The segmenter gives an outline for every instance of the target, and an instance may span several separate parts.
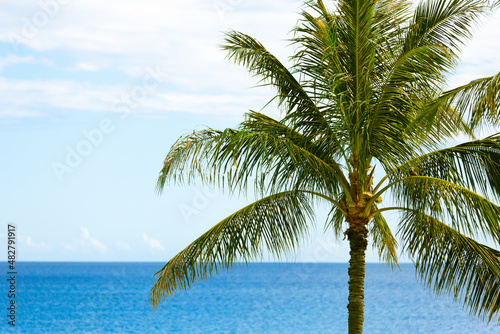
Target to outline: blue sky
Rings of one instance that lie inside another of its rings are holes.
[[[165,261],[214,224],[253,198],[232,198],[215,190],[197,186],[168,188],[162,196],[155,194],[155,181],[165,155],[175,140],[185,133],[208,126],[215,128],[235,127],[248,109],[260,109],[272,95],[272,91],[262,88],[250,88],[257,83],[244,70],[229,63],[217,46],[222,40],[224,30],[235,29],[256,37],[272,52],[285,62],[290,50],[285,39],[298,18],[297,11],[301,1],[283,0],[223,0],[168,2],[154,0],[128,1],[25,0],[21,3],[0,0],[0,155],[0,219],[4,224],[0,242],[5,243],[7,223],[15,223],[19,232],[18,259],[26,261]],[[464,50],[463,62],[449,85],[456,86],[477,77],[495,74],[500,70],[500,15],[485,23],[475,40]],[[342,262],[348,259],[347,245],[335,243],[331,235],[313,232],[301,251],[288,260],[330,262]],[[322,229],[324,208],[319,208],[318,230]],[[272,106],[265,111],[272,116],[280,115]],[[369,253],[367,261],[378,261],[375,253]]]

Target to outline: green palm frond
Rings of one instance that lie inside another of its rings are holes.
[[[430,0],[426,1],[420,1],[415,11],[404,45],[404,50],[408,50],[423,45],[438,45],[447,47],[456,55],[464,44],[472,37],[473,28],[476,27],[487,14],[491,13],[492,1],[482,0]]]
[[[345,237],[344,232],[347,229],[348,225],[345,220],[347,211],[348,211],[347,206],[346,195],[342,194],[337,197],[336,202],[338,205],[332,207],[328,215],[324,228],[325,231],[331,227],[337,240],[341,239]]]
[[[279,101],[281,105],[285,104],[288,113],[303,105],[312,110],[316,108],[313,102],[296,79],[288,69],[258,41],[251,37],[242,33],[234,31],[230,31],[226,35],[224,42],[220,47],[227,52],[227,58],[242,66],[246,67],[251,73],[260,78],[260,82],[271,85],[277,89]]]
[[[344,118],[349,120],[348,134],[352,149],[361,162],[361,169],[365,170],[370,159],[369,144],[364,135],[367,120],[371,110],[369,101],[373,100],[374,85],[372,80],[376,58],[375,30],[373,26],[376,6],[377,1],[373,0],[342,0],[337,3],[338,16],[342,29],[338,29],[337,34],[342,45],[348,46],[344,55],[347,73],[344,74],[348,79],[346,83],[346,91],[342,92],[343,97],[340,105],[344,114]]]
[[[432,177],[424,176],[410,176],[402,179],[394,183],[391,189],[394,195],[396,203],[403,207],[426,214],[443,221],[449,221],[452,227],[462,233],[466,233],[470,236],[475,236],[479,235],[493,240],[496,244],[500,244],[500,208],[489,200],[475,193],[468,189],[451,182]]]
[[[186,290],[196,281],[205,279],[218,270],[228,270],[237,261],[248,262],[259,258],[265,249],[278,258],[283,253],[291,252],[296,249],[302,237],[307,236],[307,221],[312,219],[314,213],[310,203],[310,195],[295,191],[288,191],[269,196],[253,203],[238,211],[218,223],[174,257],[159,271],[155,275],[155,281],[150,294],[150,301],[154,307],[158,307],[163,299],[173,297],[178,290]]]
[[[464,117],[461,109],[450,103],[444,103],[440,97],[433,96],[433,99],[425,98],[420,105],[418,112],[406,129],[406,135],[410,136],[415,133],[423,134],[414,142],[418,143],[428,150],[436,149],[441,144],[446,141],[452,140],[458,135],[463,134],[473,136],[473,129]]]
[[[370,99],[369,95],[371,91],[370,82],[371,84],[370,75],[374,65],[375,58],[374,58],[376,46],[373,39],[373,23],[377,1],[373,0],[340,0],[337,6],[338,14],[340,18],[343,29],[338,30],[339,39],[346,45],[351,45],[346,54],[347,70],[350,75],[349,86],[351,93],[352,102],[355,104]],[[364,107],[360,105],[354,108],[354,118],[359,117],[360,109]]]
[[[409,142],[431,149],[444,139],[462,132],[470,134],[471,130],[463,119],[462,109],[448,103],[443,103],[443,98],[439,98],[446,74],[456,66],[459,47],[470,38],[472,26],[488,13],[491,5],[486,1],[457,0],[453,1],[436,0],[420,2],[410,24],[400,29],[404,32],[404,41],[395,39],[395,46],[385,43],[379,44],[392,52],[383,54],[388,65],[381,81],[376,105],[370,119],[370,125],[366,131],[370,135],[372,155],[383,161],[387,161],[394,166],[411,156],[404,154],[405,148],[409,152],[414,151]],[[387,152],[379,144],[390,142],[392,156],[387,156]],[[409,135],[424,140],[420,143],[408,139]],[[414,136],[415,132],[423,133],[423,136]]]
[[[422,213],[411,211],[404,218],[400,225],[398,233],[404,242],[404,249],[410,256],[414,262],[417,269],[417,275],[438,294],[443,293],[451,294],[455,300],[461,300],[465,306],[469,308],[471,314],[489,318],[488,321],[497,316],[500,309],[500,252],[487,246],[481,244],[465,236],[449,226],[436,219]]]
[[[346,45],[339,40],[338,32],[340,28],[339,22],[333,14],[328,11],[322,1],[308,1],[304,7],[299,24],[293,29],[294,37],[290,40],[297,49],[290,59],[294,61],[293,69],[302,76],[303,80],[301,83],[317,103],[324,101],[331,100],[332,94],[334,96],[346,91],[348,77],[346,56],[347,50]]]
[[[433,144],[460,132],[470,133],[470,130],[463,120],[462,114],[457,112],[451,105],[433,102],[438,98],[447,73],[455,67],[458,45],[470,37],[470,26],[486,13],[489,7],[484,1],[453,1],[449,2],[437,0],[426,2],[421,2],[416,11],[411,24],[405,30],[404,43],[396,39],[397,46],[381,45],[393,51],[391,55],[385,55],[389,61],[389,65],[382,81],[375,109],[370,118],[370,126],[367,131],[370,136],[373,155],[380,160],[391,160],[393,165],[403,161],[395,156],[408,157],[403,154],[408,136],[427,138],[427,147],[432,148]],[[379,147],[380,143],[390,142],[394,152],[392,157],[384,156],[384,148]],[[424,132],[427,136],[414,136],[415,132]],[[411,145],[406,151],[414,151]]]
[[[447,106],[451,105],[458,110],[467,123],[472,129],[487,123],[499,125],[500,121],[500,115],[498,111],[500,107],[500,72],[494,76],[474,80],[469,83],[443,93],[436,101],[436,105],[443,106]]]
[[[499,199],[500,195],[500,134],[496,134],[480,140],[476,140],[460,144],[455,146],[434,151],[425,154],[408,161],[389,172],[390,179],[394,181],[410,175],[410,169],[419,175],[434,177],[459,184],[472,190],[481,193],[486,196],[492,195]]]
[[[387,222],[381,213],[377,213],[373,218],[370,225],[369,233],[373,239],[373,248],[377,250],[380,258],[388,264],[392,266],[394,264],[398,265],[397,246],[397,242],[393,235]]]
[[[222,186],[227,185],[230,191],[246,189],[248,185],[248,181],[254,178],[257,189],[275,192],[292,187],[300,187],[304,184],[304,189],[321,191],[336,194],[348,184],[338,164],[333,161],[326,162],[306,148],[298,146],[291,138],[270,133],[228,129],[221,131],[208,129],[192,133],[179,139],[173,146],[165,159],[163,168],[158,179],[157,187],[160,191],[168,180],[180,183],[184,181],[193,182],[199,177],[203,182]]]
[[[467,130],[461,119],[452,108],[433,108],[432,113],[427,111],[428,116],[425,123],[421,120],[422,116],[422,110],[436,98],[443,80],[443,73],[449,68],[453,66],[447,48],[435,45],[424,45],[407,51],[396,60],[383,83],[380,90],[380,96],[377,100],[376,107],[370,119],[370,133],[375,137],[373,142],[377,144],[377,134],[381,133],[394,138],[398,136],[408,136],[408,131],[414,132],[420,128],[427,130],[432,130],[433,122],[428,120],[440,116],[439,126],[447,130],[447,135]],[[385,127],[388,123],[394,125],[389,128]]]
[[[386,44],[382,41],[391,41],[390,45],[396,44],[400,37],[401,32],[400,27],[404,26],[412,16],[412,1],[408,0],[380,0],[376,2],[373,18],[373,27],[377,30],[377,35],[381,40],[376,44]]]
[[[303,87],[286,67],[259,42],[250,36],[234,31],[226,33],[225,43],[220,47],[227,52],[227,58],[242,66],[246,67],[251,73],[260,78],[260,82],[266,85],[270,85],[277,89],[277,97],[280,106],[284,107],[286,118],[294,121],[294,127],[301,128],[305,133],[312,129],[316,133],[320,131],[331,134],[330,125]]]
[[[342,156],[344,147],[334,134],[333,135],[329,135],[322,133],[316,133],[305,135],[296,130],[291,128],[284,123],[287,121],[278,121],[262,113],[252,111],[246,114],[245,121],[241,123],[241,129],[252,132],[267,133],[274,136],[281,137],[286,137],[298,146],[304,148],[327,163],[332,164],[337,164],[336,160]]]

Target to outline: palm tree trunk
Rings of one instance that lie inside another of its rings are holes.
[[[348,270],[349,280],[348,313],[348,334],[361,334],[363,330],[364,312],[364,289],[365,267],[365,253],[367,246],[367,237],[368,231],[365,224],[362,222],[356,222],[350,225],[349,229],[346,231],[350,244],[350,265]]]

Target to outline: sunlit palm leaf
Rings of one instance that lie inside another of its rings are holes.
[[[214,226],[173,258],[159,271],[155,275],[155,282],[151,291],[150,300],[154,307],[158,307],[163,299],[174,296],[176,291],[188,289],[193,282],[205,279],[218,270],[228,270],[235,262],[240,261],[246,262],[258,259],[265,249],[278,258],[282,253],[293,251],[303,236],[307,235],[307,221],[312,218],[313,212],[310,202],[310,196],[300,192],[290,191],[272,195],[253,203],[231,215]]]
[[[443,93],[441,97],[436,100],[436,105],[453,105],[456,109],[460,111],[464,118],[472,128],[488,123],[498,125],[500,122],[500,115],[498,112],[500,105],[500,72],[497,75],[485,78],[475,80],[467,84]]]
[[[332,161],[326,162],[303,147],[298,146],[290,138],[270,133],[228,129],[224,131],[217,131],[209,129],[192,133],[182,138],[174,145],[164,161],[164,166],[158,179],[158,189],[162,189],[167,181],[173,181],[178,183],[195,181],[198,177],[207,183],[229,186],[233,190],[247,189],[248,181],[257,178],[256,185],[261,191],[264,186],[272,192],[290,188],[303,186],[311,190],[318,190],[328,193],[337,194],[348,183],[338,165]]]
[[[390,172],[390,179],[393,181],[410,175],[410,169],[420,175],[428,176],[450,181],[479,192],[486,196],[491,195],[498,197],[500,196],[500,134],[496,134],[486,138],[460,144],[453,147],[446,148],[430,152],[406,162]]]
[[[463,233],[473,236],[480,235],[500,244],[500,208],[489,200],[469,190],[454,183],[436,178],[424,176],[415,176],[405,178],[395,183],[391,189],[394,194],[396,202],[402,206],[431,216],[444,221],[449,221],[452,227]]]
[[[391,265],[394,264],[398,265],[397,246],[397,242],[393,235],[387,222],[381,213],[377,213],[374,217],[371,223],[369,232],[373,239],[373,248],[377,250],[380,258],[387,263]]]
[[[273,55],[266,50],[263,45],[253,38],[239,32],[232,31],[226,34],[225,43],[221,46],[223,50],[227,51],[227,58],[232,60],[236,63],[246,67],[252,73],[260,78],[262,83],[273,86],[277,89],[279,105],[284,107],[286,112],[286,118],[295,121],[293,126],[301,129],[306,132],[308,129],[316,132],[331,133],[330,126],[322,114],[302,86],[287,68]]]
[[[500,252],[487,246],[481,244],[465,236],[438,220],[419,212],[411,212],[406,214],[400,226],[399,233],[404,243],[404,247],[416,265],[418,276],[437,293],[449,293],[457,300],[461,300],[469,309],[471,314],[486,317],[490,320],[498,315],[500,308]]]

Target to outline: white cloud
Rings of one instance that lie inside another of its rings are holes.
[[[76,58],[77,64],[88,63],[90,58],[94,66],[115,66],[124,71],[132,71],[146,64],[170,64],[177,74],[182,77],[191,73],[199,75],[198,69],[210,69],[224,57],[218,50],[217,45],[221,43],[222,32],[231,29],[241,30],[269,42],[273,45],[287,43],[283,41],[297,19],[297,9],[301,2],[292,3],[282,0],[228,2],[235,4],[223,9],[224,14],[221,19],[221,10],[215,6],[217,1],[208,1],[196,0],[168,3],[159,0],[131,1],[73,1],[61,7],[57,14],[45,24],[37,26],[33,15],[41,10],[36,1],[31,0],[33,6],[13,10],[6,15],[11,17],[0,23],[0,40],[13,45],[21,44],[38,51],[63,51]],[[257,14],[261,22],[268,22],[276,28],[270,30],[268,25],[255,24]],[[31,24],[35,29],[25,29]]]
[[[78,62],[72,67],[68,68],[68,70],[73,71],[77,71],[94,72],[98,72],[100,69],[98,65],[94,63],[86,62]]]
[[[256,94],[245,94],[235,95],[215,93],[211,94],[177,93],[169,92],[159,84],[158,89],[144,90],[147,94],[143,97],[136,98],[125,104],[120,102],[132,98],[136,88],[142,89],[141,83],[135,86],[105,85],[93,85],[76,81],[62,80],[17,80],[0,77],[0,90],[3,94],[3,105],[0,109],[0,117],[18,117],[44,115],[36,108],[43,108],[51,110],[69,111],[74,110],[104,112],[123,112],[138,113],[150,115],[177,112],[193,114],[203,114],[237,116],[242,114],[250,108],[258,109],[269,101],[269,97]]]
[[[162,251],[165,249],[164,247],[159,240],[151,238],[144,233],[143,232],[142,237],[144,242],[148,245],[151,250],[158,250]]]
[[[128,244],[122,241],[116,241],[116,248],[120,250],[131,250],[131,246]]]
[[[27,56],[23,57],[16,55],[12,54],[5,57],[0,57],[0,72],[1,72],[7,67],[11,65],[25,63],[33,63],[35,59],[33,56]]]
[[[231,29],[239,30],[257,38],[274,54],[285,63],[293,48],[286,48],[288,33],[297,22],[299,7],[304,1],[270,0],[245,1],[241,0],[192,0],[167,3],[160,0],[146,0],[139,2],[131,0],[89,1],[60,1],[58,9],[50,13],[48,21],[35,24],[36,14],[45,12],[37,0],[26,0],[22,4],[10,3],[0,15],[0,40],[16,46],[18,42],[33,50],[39,51],[41,57],[51,57],[52,66],[76,72],[74,80],[25,80],[1,79],[0,88],[6,98],[0,111],[0,117],[23,116],[39,115],[40,109],[57,110],[110,111],[111,106],[120,95],[129,94],[131,88],[118,83],[108,85],[78,81],[77,72],[90,72],[98,76],[102,70],[117,70],[135,79],[142,80],[145,68],[159,66],[165,68],[168,74],[165,82],[133,111],[150,116],[174,112],[239,115],[251,108],[258,109],[272,96],[267,91],[247,89],[257,82],[242,69],[234,66],[223,59],[225,54],[217,48],[223,37],[222,32]],[[479,29],[473,42],[466,48],[462,58],[463,62],[449,86],[456,86],[479,76],[497,73],[500,69],[500,44],[494,42],[500,39],[500,12]],[[10,64],[16,61],[39,61],[11,55],[3,63]],[[36,27],[29,33],[30,24]]]
[[[27,110],[41,108],[59,109],[64,111],[73,110],[98,111],[112,111],[113,102],[119,99],[120,95],[127,91],[127,88],[116,85],[93,85],[76,81],[64,80],[19,80],[3,78],[0,77],[0,91],[2,91],[5,97],[3,110]]]
[[[89,230],[82,226],[80,226],[81,234],[82,239],[83,237],[84,243],[85,244],[90,244],[93,248],[102,253],[106,253],[107,251],[107,247],[105,244],[98,240],[90,236]]]
[[[23,243],[27,246],[31,248],[39,249],[40,250],[45,249],[49,249],[50,247],[47,243],[43,242],[38,242],[34,240],[29,236],[24,236],[20,235],[19,237],[19,241]]]
[[[4,80],[0,88],[9,101],[3,101],[3,109],[36,111],[41,108],[48,110],[63,108],[67,110],[108,111],[111,100],[124,93],[129,93],[130,87],[123,87],[118,83],[109,86],[79,82],[76,76],[78,71],[98,73],[105,69],[119,70],[129,76],[142,80],[145,68],[160,66],[167,69],[168,76],[158,93],[143,104],[145,110],[153,106],[154,112],[167,113],[171,111],[218,114],[227,112],[240,114],[250,108],[259,109],[270,97],[255,89],[249,93],[248,88],[256,83],[245,71],[224,60],[224,54],[218,48],[223,36],[221,32],[233,28],[255,36],[274,52],[282,55],[284,60],[291,50],[284,50],[286,34],[295,23],[297,18],[296,11],[301,2],[291,3],[285,0],[233,1],[208,1],[194,0],[167,4],[160,0],[130,1],[66,1],[46,24],[40,25],[30,34],[23,34],[26,26],[33,22],[34,15],[42,10],[37,1],[31,0],[28,5],[11,5],[9,10],[3,13],[4,20],[0,22],[0,40],[10,43],[12,38],[31,49],[39,51],[41,57],[51,57],[52,67],[75,71],[75,80]],[[277,28],[271,29],[265,25],[255,24],[255,15]],[[201,109],[199,100],[210,101]],[[228,94],[232,94],[232,101],[228,101]],[[258,103],[254,102],[254,96],[258,96]],[[74,63],[68,67],[68,60]]]
[[[41,112],[36,110],[27,110],[26,108],[22,108],[14,106],[10,106],[6,109],[0,109],[0,118],[11,118],[32,117],[38,117],[43,116],[45,115]]]
[[[119,54],[126,53],[141,53],[145,50],[164,50],[165,46],[173,47],[178,43],[185,43],[195,46],[198,42],[195,38],[187,39],[185,37],[204,36],[212,36],[214,28],[216,32],[237,26],[251,25],[267,35],[274,34],[260,25],[255,25],[255,16],[258,15],[260,23],[267,21],[277,25],[285,17],[289,18],[294,15],[302,1],[266,0],[242,1],[238,3],[232,0],[212,1],[195,0],[167,3],[160,0],[145,0],[140,2],[129,0],[112,0],[104,2],[96,0],[81,1],[72,1],[60,7],[49,20],[42,22],[34,16],[44,11],[35,0],[28,1],[30,5],[20,8],[11,8],[4,15],[4,21],[0,25],[2,40],[9,42],[8,36],[15,34],[21,38],[21,42],[32,48],[43,51],[57,49]],[[223,8],[215,6],[217,2],[234,4]],[[292,27],[285,25],[286,32]]]

